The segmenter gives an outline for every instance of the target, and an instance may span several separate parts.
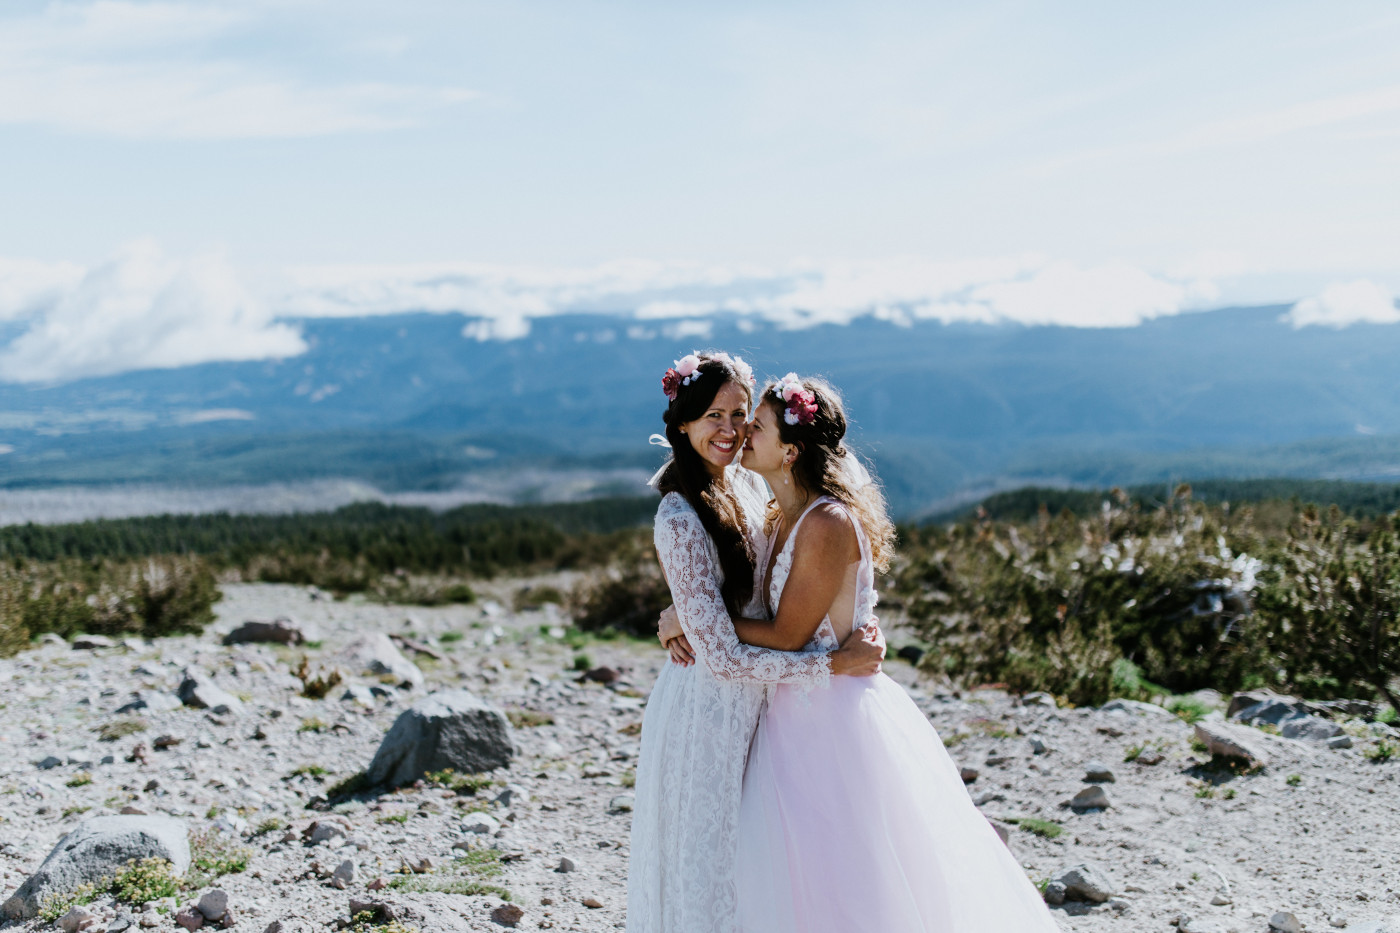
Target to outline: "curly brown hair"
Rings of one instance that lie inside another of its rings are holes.
[[[676,397],[669,404],[663,417],[672,454],[658,481],[658,490],[663,493],[676,492],[682,495],[696,511],[704,528],[715,544],[724,578],[721,592],[731,616],[739,617],[752,594],[756,557],[746,534],[741,508],[732,491],[717,487],[705,461],[680,430],[681,426],[699,418],[708,410],[722,386],[731,382],[742,388],[750,407],[753,400],[752,386],[728,358],[717,358],[712,350],[697,354],[702,361],[696,371],[702,376],[676,388]]]
[[[843,465],[844,458],[856,456],[844,442],[848,424],[839,392],[822,378],[808,377],[800,380],[804,389],[812,394],[816,401],[815,417],[807,423],[789,424],[783,416],[787,406],[774,389],[779,383],[769,382],[761,393],[760,404],[772,406],[777,418],[779,439],[798,448],[798,454],[792,465],[793,479],[804,489],[816,495],[827,495],[847,506],[860,524],[870,544],[874,565],[878,572],[887,572],[894,548],[895,533],[881,488],[875,480],[857,486]],[[770,521],[775,517],[770,505]]]

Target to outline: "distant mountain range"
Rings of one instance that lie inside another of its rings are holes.
[[[853,440],[871,457],[901,515],[925,514],[1010,486],[1139,484],[1179,478],[1285,476],[1400,481],[1400,326],[1295,329],[1279,320],[1285,307],[1233,308],[1161,318],[1131,328],[1097,329],[862,320],[793,331],[743,317],[715,317],[701,335],[693,325],[601,313],[539,318],[521,339],[480,341],[464,333],[472,319],[450,313],[299,321],[311,349],[295,359],[136,372],[51,386],[0,385],[0,488],[131,483],[209,486],[351,479],[391,491],[450,490],[473,478],[521,475],[526,466],[554,477],[586,466],[604,493],[624,492],[661,459],[645,438],[661,428],[660,375],[671,360],[694,347],[713,346],[744,354],[761,374],[822,373],[841,388],[856,426]],[[551,498],[547,478],[513,495]]]

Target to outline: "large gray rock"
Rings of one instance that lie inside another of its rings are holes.
[[[1207,748],[1212,755],[1219,755],[1223,757],[1244,759],[1254,766],[1263,767],[1269,763],[1270,757],[1259,732],[1246,727],[1217,722],[1202,721],[1195,724],[1195,735]]]
[[[175,693],[184,705],[200,709],[208,709],[216,713],[233,713],[242,711],[242,701],[220,688],[207,676],[191,668],[187,668],[183,673],[183,680]]]
[[[1103,903],[1114,895],[1112,885],[1101,867],[1091,862],[1086,862],[1065,869],[1052,876],[1051,881],[1063,885],[1066,899],[1096,903]]]
[[[1241,722],[1253,724],[1261,722],[1277,726],[1286,720],[1307,714],[1307,707],[1302,701],[1281,697],[1267,697],[1257,703],[1239,710],[1231,717]]]
[[[1317,716],[1303,715],[1286,719],[1282,722],[1281,733],[1282,737],[1324,744],[1330,739],[1343,733],[1343,729],[1339,724]]]
[[[341,651],[339,656],[346,667],[359,674],[368,674],[383,678],[392,678],[395,683],[401,686],[421,687],[425,680],[421,670],[401,653],[388,636],[382,633],[373,633],[358,638]]]
[[[449,768],[461,773],[477,773],[507,766],[516,752],[511,728],[503,712],[463,688],[431,694],[417,701],[400,715],[382,741],[366,773],[370,786],[398,786],[420,779],[425,773]]]
[[[167,816],[99,816],[84,822],[62,838],[35,872],[0,908],[0,917],[11,921],[36,917],[43,899],[51,895],[64,895],[82,884],[113,876],[129,859],[162,858],[171,862],[177,875],[183,875],[189,866],[191,858],[186,824]]]
[[[1167,718],[1175,718],[1175,714],[1163,707],[1150,703],[1123,698],[1117,698],[1109,701],[1100,708],[1101,711],[1108,712],[1119,711],[1142,714],[1161,716]]]
[[[305,625],[284,617],[280,617],[271,621],[249,620],[228,633],[223,639],[223,645],[233,645],[247,643],[273,643],[287,645],[300,645],[310,641],[319,641],[319,633],[313,626]]]
[[[1110,807],[1111,803],[1108,795],[1102,786],[1098,784],[1093,784],[1078,791],[1070,801],[1070,806],[1077,812],[1083,812],[1087,810]]]

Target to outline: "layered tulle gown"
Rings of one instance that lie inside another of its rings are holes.
[[[826,686],[779,685],[773,689],[750,750],[741,799],[737,871],[739,914],[743,933],[1054,933],[1059,929],[1027,875],[974,804],[936,732],[902,687],[883,673],[872,677],[832,677]],[[855,521],[862,557],[856,572],[855,626],[871,620],[876,599],[870,547]],[[796,524],[774,564],[769,588],[770,606],[778,606],[791,564]],[[835,648],[839,641],[829,618],[822,622],[808,649]]]

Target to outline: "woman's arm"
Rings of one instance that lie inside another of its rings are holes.
[[[738,640],[720,592],[709,539],[693,509],[678,495],[672,494],[663,499],[654,530],[656,548],[681,623],[698,658],[717,678],[776,683],[799,683],[825,686],[831,672],[831,657],[829,652],[781,652],[742,644]]]
[[[740,619],[733,622],[737,637],[746,644],[786,651],[799,650],[809,642],[839,594],[849,566],[860,559],[859,543],[849,517],[839,508],[822,506],[815,509],[801,522],[793,545],[794,557],[775,619],[771,621]]]

